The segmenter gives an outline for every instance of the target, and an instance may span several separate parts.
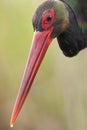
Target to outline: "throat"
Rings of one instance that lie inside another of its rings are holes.
[[[87,39],[83,34],[78,36],[78,34],[75,34],[75,36],[69,33],[70,32],[64,32],[66,33],[62,33],[57,39],[60,47],[63,52],[64,55],[68,57],[72,57],[77,55],[80,51],[87,47],[87,41],[86,43]]]

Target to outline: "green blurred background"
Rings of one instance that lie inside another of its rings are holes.
[[[52,43],[48,50],[44,60],[41,66],[33,84],[29,95],[26,102],[23,107],[21,112],[18,117],[16,123],[12,129],[9,124],[12,111],[14,104],[18,91],[25,66],[33,36],[33,30],[31,21],[33,13],[36,8],[38,4],[42,2],[41,0],[31,0],[33,1],[25,0],[0,0],[0,130],[11,130],[9,129],[18,130],[87,130],[87,70],[86,72],[87,64],[87,50],[81,51],[76,57],[72,58],[68,58],[64,56],[58,46],[56,38]]]

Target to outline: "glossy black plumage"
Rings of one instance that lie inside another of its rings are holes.
[[[68,6],[69,18],[69,23],[70,23],[67,29],[58,36],[57,38],[59,45],[62,50],[64,54],[65,55],[69,57],[72,57],[78,54],[79,51],[87,47],[87,32],[85,31],[86,29],[86,27],[84,31],[83,29],[79,24],[79,20],[81,19],[77,19],[80,17],[82,19],[79,13],[80,13],[82,9],[80,11],[80,8],[79,11],[80,12],[75,13],[77,11],[75,10],[76,11],[72,10],[76,8],[76,6],[75,4],[75,7],[71,8],[69,4],[67,4],[64,0],[65,4],[69,5]],[[83,17],[85,21],[86,19],[85,15],[86,16],[83,12]],[[79,4],[77,7],[79,8],[79,6]],[[84,8],[84,6],[81,7]],[[77,14],[79,15],[76,15]]]
[[[87,0],[60,0],[68,4],[73,10],[78,20],[79,17],[84,20],[87,21]]]

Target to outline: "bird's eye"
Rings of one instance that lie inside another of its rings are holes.
[[[42,28],[45,29],[46,29],[53,23],[54,19],[54,10],[52,9],[48,11],[43,14],[42,18],[42,22],[41,25],[42,23]]]
[[[48,22],[50,22],[52,20],[52,16],[51,15],[47,17],[46,20]]]

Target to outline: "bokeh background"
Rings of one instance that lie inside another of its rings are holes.
[[[13,128],[10,128],[10,119],[15,100],[17,95],[21,80],[25,66],[33,36],[33,30],[31,21],[33,13],[36,8],[42,1],[40,0],[0,0],[0,130],[11,130],[9,129],[17,130],[87,130],[87,69],[86,71],[87,65],[87,51],[86,49],[80,52],[76,57],[72,58],[68,58],[64,56],[58,46],[56,38],[52,43],[48,50],[44,60],[35,79],[28,97],[21,111]]]

